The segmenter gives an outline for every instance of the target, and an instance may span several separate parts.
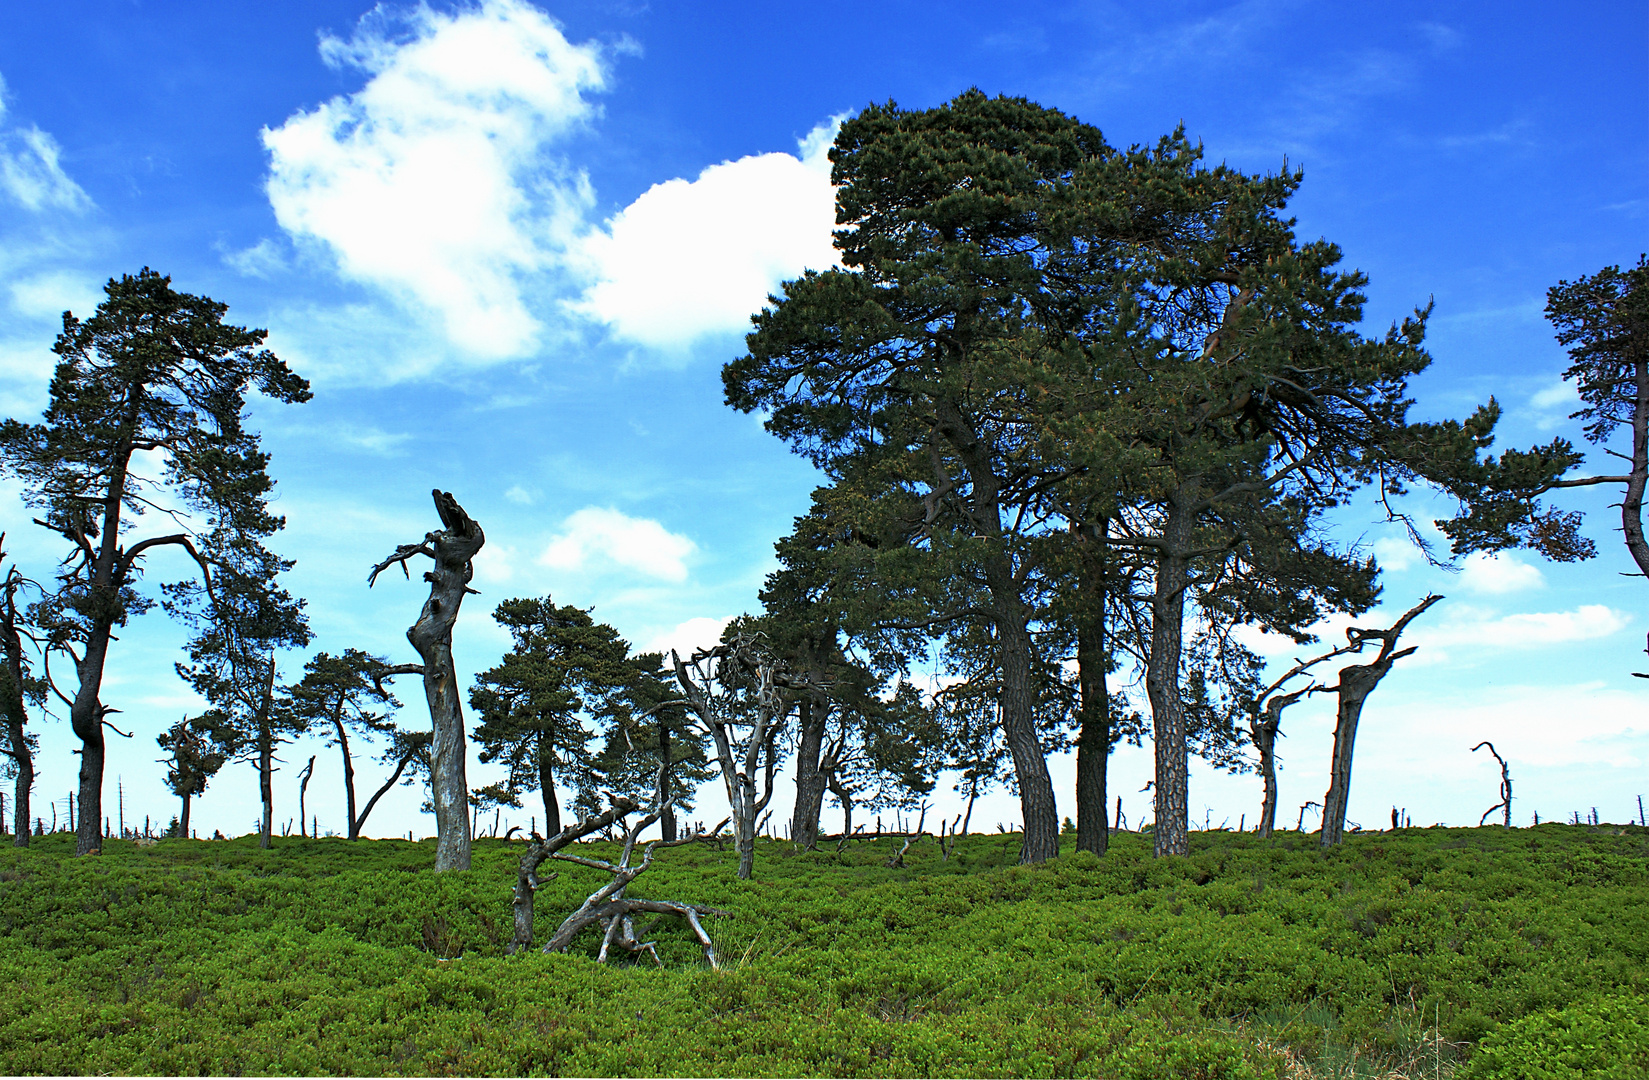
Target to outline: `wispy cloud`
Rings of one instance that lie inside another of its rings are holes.
[[[89,196],[65,171],[60,163],[61,149],[53,136],[32,125],[18,127],[6,124],[5,83],[0,79],[0,190],[15,203],[30,211],[53,209],[81,212],[90,209],[93,204]]]

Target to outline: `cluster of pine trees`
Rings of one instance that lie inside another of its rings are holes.
[[[467,866],[472,813],[538,792],[548,835],[560,831],[562,800],[590,820],[608,795],[655,800],[667,839],[703,781],[720,774],[747,877],[756,828],[787,756],[797,785],[792,838],[814,845],[827,792],[853,832],[853,810],[918,805],[946,772],[970,800],[995,783],[1011,784],[1023,804],[1023,861],[1054,857],[1060,829],[1047,755],[1075,746],[1078,847],[1103,854],[1109,834],[1105,761],[1119,739],[1153,742],[1156,853],[1187,852],[1189,755],[1240,769],[1255,746],[1263,772],[1298,668],[1271,684],[1235,631],[1252,626],[1306,643],[1325,614],[1368,612],[1381,594],[1375,560],[1332,536],[1331,512],[1368,493],[1421,544],[1402,497],[1417,485],[1450,495],[1458,511],[1438,524],[1457,555],[1526,546],[1559,561],[1593,555],[1576,515],[1541,503],[1555,488],[1620,483],[1627,547],[1649,574],[1641,517],[1649,435],[1649,263],[1553,287],[1547,311],[1569,351],[1590,441],[1632,432],[1622,473],[1587,477],[1570,442],[1488,454],[1500,410],[1492,399],[1463,420],[1411,421],[1407,382],[1428,367],[1425,308],[1377,337],[1360,334],[1366,282],[1328,241],[1301,242],[1284,213],[1302,177],[1210,167],[1181,130],[1148,147],[1111,148],[1097,129],[1050,108],[973,91],[927,111],[873,105],[843,124],[832,152],[842,266],[784,282],[723,374],[726,399],[809,459],[827,479],[778,551],[758,612],[731,623],[720,646],[688,656],[633,653],[615,630],[547,597],[508,599],[494,611],[514,645],[467,693],[477,726],[466,734],[451,657],[451,634],[484,533],[449,494],[434,493],[443,528],[397,550],[372,572],[429,557],[431,594],[409,635],[423,663],[397,665],[355,649],[313,655],[294,679],[277,658],[312,641],[302,601],[282,587],[267,456],[243,422],[248,388],[282,403],[308,400],[309,385],[263,346],[264,332],[224,324],[225,304],[179,292],[154,270],[112,280],[92,317],[65,316],[48,408],[39,422],[0,425],[0,467],[66,547],[54,577],[36,580],[8,565],[0,594],[1,681],[18,844],[27,842],[35,744],[27,717],[51,704],[66,710],[81,750],[77,851],[100,848],[106,705],[101,680],[118,628],[156,604],[194,631],[177,671],[211,706],[160,735],[186,836],[190,801],[229,760],[256,762],[262,782],[264,844],[272,837],[274,751],[301,732],[321,733],[342,755],[351,839],[394,784],[427,781],[440,835],[437,868]],[[1343,827],[1357,708],[1396,656],[1397,635],[1432,597],[1388,630],[1361,630],[1313,663],[1379,646],[1339,679],[1344,756],[1337,750],[1323,841]],[[139,587],[145,555],[168,545],[188,552],[199,574],[151,595]],[[421,674],[432,725],[401,728],[389,679]],[[468,733],[508,778],[475,793],[463,781]],[[358,806],[353,754],[371,740],[388,779]]]

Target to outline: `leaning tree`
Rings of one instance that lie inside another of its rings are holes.
[[[430,558],[434,566],[423,576],[430,584],[430,595],[406,635],[424,663],[391,666],[382,674],[421,674],[432,721],[430,780],[437,827],[436,871],[463,870],[470,867],[471,828],[466,775],[466,740],[452,649],[452,631],[465,595],[474,591],[467,586],[473,575],[472,559],[486,542],[482,529],[448,493],[435,489],[432,494],[443,528],[426,534],[422,542],[402,545],[371,569],[368,579],[369,588],[384,569],[399,563],[409,579],[408,561],[420,555]]]
[[[137,588],[146,557],[160,547],[183,547],[205,567],[188,529],[135,535],[137,520],[169,498],[184,511],[203,513],[249,536],[267,535],[280,526],[265,508],[270,483],[257,435],[243,426],[248,385],[277,401],[308,401],[309,385],[262,345],[267,333],[223,324],[226,304],[173,290],[170,278],[148,269],[106,283],[104,302],[84,321],[67,312],[53,350],[59,357],[41,424],[7,420],[0,427],[0,469],[22,482],[25,503],[44,512],[38,523],[62,536],[70,544],[53,594],[38,608],[48,650],[71,661],[77,685],[65,699],[73,731],[80,741],[80,807],[76,846],[80,854],[101,850],[105,723],[112,710],[101,699],[105,667],[115,630],[153,604]]]
[[[1349,797],[1355,739],[1363,707],[1369,696],[1398,660],[1413,653],[1417,647],[1397,649],[1398,639],[1407,625],[1444,597],[1434,594],[1426,597],[1388,628],[1375,629],[1351,627],[1346,630],[1350,652],[1355,653],[1370,643],[1379,642],[1378,652],[1369,663],[1349,665],[1342,669],[1336,685],[1321,689],[1333,691],[1338,699],[1330,786],[1324,800],[1320,845],[1325,848],[1339,844],[1342,839]]]

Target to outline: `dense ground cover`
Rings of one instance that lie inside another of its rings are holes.
[[[774,841],[762,844],[754,882],[735,879],[733,852],[701,847],[666,851],[632,894],[713,904],[736,914],[710,923],[725,969],[708,971],[687,929],[668,923],[655,933],[665,966],[593,964],[594,934],[565,955],[505,956],[514,861],[511,845],[480,840],[470,872],[432,874],[433,842],[282,839],[266,853],[251,838],[224,842],[168,840],[148,849],[113,840],[102,857],[75,858],[66,834],[0,853],[0,1073],[356,1073],[1263,1077],[1402,1074],[1504,1077],[1649,1076],[1649,830],[1546,825],[1533,829],[1430,829],[1359,835],[1325,855],[1307,837],[1196,833],[1191,857],[1151,860],[1148,837],[1121,834],[1105,859],[1075,853],[1035,868],[1013,866],[1018,836],[967,836],[948,862],[931,842],[912,846],[904,868],[888,869],[889,840],[806,854]],[[568,865],[538,892],[541,939],[603,878]]]

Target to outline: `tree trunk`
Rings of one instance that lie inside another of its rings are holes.
[[[257,733],[259,782],[262,805],[262,814],[259,845],[260,849],[269,849],[272,845],[273,813],[272,775],[273,771],[273,736],[267,715],[259,716]]]
[[[796,799],[792,824],[792,840],[806,850],[815,850],[823,799],[826,788],[826,778],[819,768],[828,709],[818,703],[804,699],[799,706],[800,733],[796,763]]]
[[[1107,768],[1111,742],[1110,703],[1106,678],[1110,664],[1106,606],[1107,598],[1105,543],[1109,524],[1103,518],[1095,526],[1082,526],[1075,539],[1080,546],[1080,566],[1077,657],[1080,698],[1080,723],[1077,744],[1076,773],[1077,848],[1102,856],[1107,852],[1109,838]]]
[[[1259,755],[1259,768],[1263,782],[1263,795],[1258,834],[1261,839],[1270,838],[1273,834],[1278,804],[1278,790],[1274,748],[1281,708],[1272,711],[1273,703],[1268,703],[1267,715],[1253,727],[1254,742]]]
[[[1001,675],[1001,708],[1004,736],[1012,758],[1019,790],[1024,828],[1020,858],[1022,864],[1039,863],[1058,856],[1059,826],[1055,797],[1045,755],[1035,725],[1037,690],[1032,669],[1033,644],[1027,628],[1026,611],[1017,594],[1017,589],[1000,580],[992,591],[997,595],[997,624]],[[1005,576],[1006,566],[999,562],[987,570],[987,582]]]
[[[834,771],[827,775],[827,781],[829,789],[838,799],[844,813],[843,836],[852,835],[852,824],[851,820],[854,801],[851,793],[840,781]]]
[[[673,762],[669,728],[666,718],[661,713],[658,720],[659,727],[660,779],[659,788],[660,796],[664,801],[660,816],[661,837],[665,843],[672,843],[677,839],[678,829],[673,800],[669,797],[670,774]]]
[[[333,717],[335,732],[339,742],[343,767],[347,820],[347,836],[349,840],[358,840],[360,823],[357,818],[356,792],[354,782],[355,773],[345,727],[340,713],[335,713]]]
[[[1147,673],[1147,692],[1153,715],[1153,745],[1155,761],[1154,806],[1154,852],[1157,857],[1188,854],[1188,747],[1180,684],[1183,643],[1184,596],[1191,579],[1189,559],[1194,521],[1192,507],[1198,496],[1199,485],[1189,481],[1170,497],[1158,560],[1152,607],[1151,647]]]
[[[94,628],[86,655],[78,665],[80,683],[70,710],[71,728],[82,743],[79,776],[79,819],[76,830],[76,855],[83,855],[101,851],[103,843],[102,827],[101,790],[105,756],[105,741],[103,731],[103,707],[98,699],[108,639],[108,628]]]
[[[738,811],[733,815],[736,829],[735,844],[739,859],[737,876],[742,880],[749,880],[753,874],[756,820],[756,786],[753,778],[741,772],[737,777]]]
[[[1324,801],[1320,845],[1325,848],[1341,843],[1348,804],[1354,746],[1362,708],[1368,696],[1391,669],[1395,661],[1414,652],[1414,647],[1396,651],[1397,641],[1407,624],[1444,597],[1430,594],[1386,630],[1366,630],[1353,627],[1347,630],[1348,639],[1359,648],[1365,641],[1378,640],[1382,646],[1373,664],[1351,665],[1341,670],[1337,687],[1338,703],[1330,787]]]
[[[473,571],[471,560],[485,542],[483,531],[449,495],[436,491],[433,496],[446,529],[432,533],[434,569],[426,574],[432,589],[416,623],[408,631],[408,639],[424,661],[423,683],[432,720],[431,782],[438,834],[435,870],[469,870],[471,841],[466,772],[467,751],[458,684],[452,653],[452,630]]]
[[[559,803],[554,781],[554,761],[549,735],[541,732],[537,736],[535,752],[541,797],[545,813],[546,828],[545,836],[554,836],[562,830]]]
[[[1341,843],[1349,798],[1355,737],[1364,702],[1391,665],[1385,664],[1348,666],[1340,672],[1339,697],[1331,770],[1331,783],[1324,800],[1320,845],[1325,848]]]
[[[1634,400],[1631,418],[1632,444],[1631,469],[1621,504],[1623,529],[1628,548],[1641,573],[1649,577],[1649,544],[1645,538],[1642,515],[1646,484],[1649,484],[1649,358],[1639,354],[1634,361]]]
[[[25,729],[27,718],[23,689],[23,649],[16,616],[16,590],[21,584],[20,576],[14,567],[5,583],[4,612],[0,614],[0,632],[3,636],[4,670],[0,683],[6,698],[0,705],[5,714],[8,753],[17,768],[13,814],[15,847],[27,847],[29,843],[30,800],[34,781],[33,755],[29,746]]]
[[[189,837],[191,809],[191,796],[184,793],[181,797],[181,809],[179,823],[179,829],[180,837],[185,839]]]

